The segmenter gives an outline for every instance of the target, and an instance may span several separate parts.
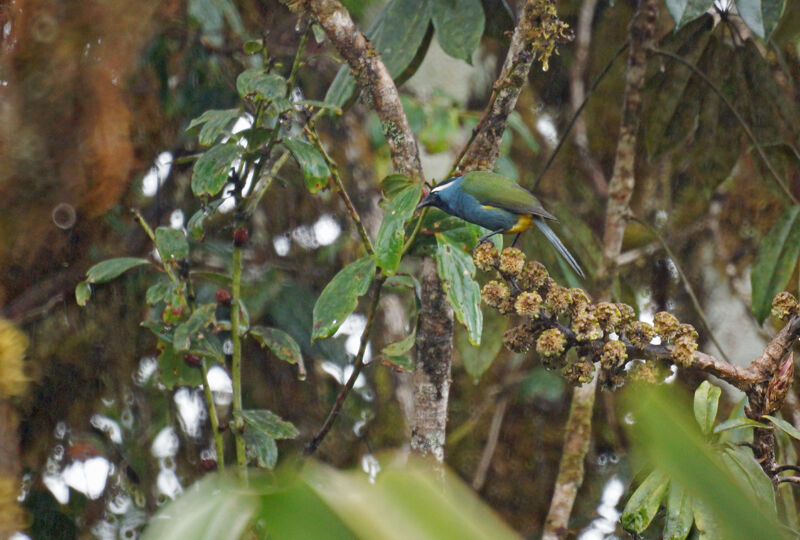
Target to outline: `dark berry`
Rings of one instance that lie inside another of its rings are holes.
[[[242,226],[235,229],[233,236],[234,246],[240,247],[244,245],[248,242],[249,238],[249,231],[246,227]]]
[[[231,305],[231,298],[232,300],[231,294],[228,290],[224,289],[219,289],[216,293],[216,300],[220,305],[227,306]]]

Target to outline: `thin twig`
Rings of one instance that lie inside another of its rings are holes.
[[[745,132],[774,179],[779,186],[795,205],[800,206],[800,201],[794,196],[789,188],[780,177],[767,157],[762,146],[752,132],[749,126],[739,112],[721,91],[706,75],[690,62],[680,56],[667,51],[656,48],[650,48],[652,52],[672,59],[686,66],[694,73],[717,94],[727,107],[733,114]]]
[[[208,377],[208,368],[205,357],[201,361],[201,365],[203,381],[203,388],[213,435],[217,457],[217,466],[219,471],[224,471],[225,467],[224,458],[224,446],[221,432],[219,428],[219,422],[218,415],[212,392],[210,388]]]
[[[314,453],[327,435],[336,420],[347,397],[354,386],[357,379],[363,367],[363,361],[370,334],[375,318],[384,278],[376,277],[373,289],[373,294],[372,299],[367,317],[367,322],[361,336],[361,342],[353,366],[353,372],[338,395],[335,402],[321,427],[316,434],[306,445],[304,449],[304,455],[308,456]]]
[[[474,490],[479,491],[483,488],[491,462],[495,452],[503,421],[509,401],[509,395],[504,395],[497,404],[491,423],[481,459],[473,477],[472,486]]]

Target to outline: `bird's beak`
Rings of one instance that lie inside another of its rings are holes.
[[[424,198],[417,206],[416,209],[420,209],[424,207],[429,206],[433,204],[433,198],[429,195]]]

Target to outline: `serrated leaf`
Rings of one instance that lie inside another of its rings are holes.
[[[248,426],[255,430],[259,431],[275,439],[292,439],[298,436],[299,432],[295,426],[290,422],[284,420],[274,413],[266,409],[247,409],[240,412],[242,418]]]
[[[149,287],[146,292],[146,302],[150,305],[154,305],[163,300],[170,292],[171,282],[159,282]]]
[[[86,273],[86,282],[90,284],[98,284],[107,282],[116,278],[128,270],[138,266],[150,264],[150,261],[142,258],[122,257],[107,260],[94,265]]]
[[[474,345],[480,345],[483,323],[483,316],[480,307],[480,288],[474,279],[475,267],[471,256],[463,251],[459,245],[446,234],[436,233],[437,249],[436,256],[438,273],[447,296],[448,301],[453,308],[456,317],[467,329],[469,342]]]
[[[782,419],[769,415],[764,415],[764,419],[765,418],[769,420],[788,435],[797,440],[800,440],[800,431],[788,422]]]
[[[255,101],[260,100],[266,100],[271,101],[279,98],[283,98],[286,94],[286,80],[279,75],[272,73],[266,73],[261,69],[247,69],[238,76],[236,84],[237,90],[239,94],[242,98],[249,98]]]
[[[377,234],[374,248],[376,262],[386,275],[390,276],[396,273],[400,262],[405,238],[404,233],[404,226],[414,213],[417,204],[420,198],[422,185],[416,184],[401,191],[386,204],[384,216]]]
[[[688,535],[691,529],[694,519],[693,506],[694,506],[692,497],[679,484],[672,482],[669,488],[669,493],[666,504],[666,514],[664,526],[663,537],[666,540],[684,540]]]
[[[213,146],[203,154],[195,163],[191,183],[193,194],[198,197],[207,196],[213,197],[220,193],[228,181],[232,163],[241,155],[242,148],[233,142],[221,145]]]
[[[479,0],[432,0],[431,13],[437,39],[443,51],[452,57],[465,60],[468,64],[472,65],[472,55],[477,47],[483,34],[485,19],[483,8]]]
[[[335,333],[347,317],[356,307],[358,298],[367,292],[374,276],[376,264],[373,257],[366,256],[344,267],[327,285],[314,305],[312,340],[329,337]]]
[[[721,389],[707,381],[703,381],[694,394],[694,412],[696,420],[700,427],[702,432],[707,435],[712,432],[717,413],[719,400],[721,395]]]
[[[296,138],[283,139],[283,144],[291,151],[293,156],[302,170],[306,185],[308,189],[311,193],[315,193],[327,186],[329,177],[331,173],[323,155],[314,146],[307,142]]]
[[[625,506],[620,519],[622,525],[625,530],[640,534],[647,528],[656,514],[666,494],[670,482],[668,476],[659,469],[650,473],[634,492]]]
[[[189,256],[189,245],[185,233],[180,229],[174,229],[170,227],[162,227],[157,228],[155,232],[155,243],[159,253],[163,262],[174,261],[184,259]]]
[[[395,198],[400,193],[406,189],[414,186],[415,182],[410,178],[402,174],[390,174],[382,179],[380,182],[380,186],[384,196],[388,200]]]
[[[785,0],[736,0],[736,6],[740,17],[745,23],[756,35],[762,39],[767,39],[771,34],[777,25],[783,13],[785,6]]]
[[[260,468],[273,469],[277,463],[278,455],[278,449],[274,438],[259,430],[247,425],[244,431],[244,437],[246,449],[246,453],[249,461],[255,461]]]
[[[686,24],[701,16],[713,6],[714,0],[665,0],[667,8],[675,23],[676,30],[682,27]]]
[[[75,292],[76,303],[82,307],[86,305],[91,296],[92,291],[91,286],[87,281],[80,281],[76,287]]]
[[[194,310],[188,320],[176,327],[173,336],[173,346],[178,351],[187,351],[191,347],[191,343],[198,333],[214,321],[214,315],[216,308],[216,304],[212,303],[208,303],[200,306]]]
[[[395,78],[404,72],[414,59],[424,40],[430,21],[430,9],[429,0],[391,0],[375,20],[366,34],[374,44],[391,76]],[[349,66],[345,65],[339,71],[331,84],[325,97],[325,102],[341,107],[350,99],[355,88],[355,82],[350,72]]]
[[[713,433],[720,433],[729,430],[744,428],[754,428],[771,429],[771,426],[756,421],[745,417],[740,417],[738,418],[733,418],[720,423],[713,429]]]
[[[291,364],[295,364],[302,361],[302,357],[300,348],[296,341],[287,333],[276,328],[268,328],[260,326],[255,326],[250,331],[250,335],[253,336],[262,348],[267,348],[278,358]]]
[[[746,447],[730,445],[723,449],[723,461],[731,472],[734,479],[747,491],[753,496],[762,508],[767,510],[772,514],[777,512],[775,493],[770,479],[763,470],[753,455],[752,450]]]
[[[202,115],[192,120],[186,131],[191,131],[198,126],[202,126],[198,134],[198,142],[204,146],[213,144],[217,139],[226,132],[226,128],[241,114],[238,108],[233,109],[219,110],[214,109],[205,111]]]
[[[793,206],[782,213],[773,227],[762,241],[751,274],[752,298],[752,311],[758,322],[762,323],[770,312],[773,298],[776,294],[784,289],[795,268],[800,252],[800,207]]]

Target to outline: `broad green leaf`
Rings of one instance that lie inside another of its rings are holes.
[[[432,21],[436,32],[436,37],[445,53],[453,57],[465,60],[468,64],[472,64],[472,56],[479,43],[483,33],[485,21],[483,8],[479,0],[431,0]]]
[[[260,431],[274,439],[295,439],[299,434],[297,428],[290,422],[283,420],[279,416],[268,410],[264,409],[248,409],[240,411],[241,416],[247,425],[258,431]]]
[[[721,389],[707,381],[703,381],[694,394],[694,412],[696,420],[700,427],[702,432],[707,435],[712,432],[717,413],[719,400],[721,395]]]
[[[387,345],[381,350],[381,355],[391,357],[400,356],[406,353],[414,346],[416,338],[416,324],[412,328],[412,332],[405,338],[397,342],[394,342]]]
[[[777,513],[777,509],[774,489],[771,481],[754,457],[751,449],[735,445],[727,445],[723,450],[723,461],[731,472],[733,477],[741,486],[743,490],[750,492],[750,497],[755,498],[761,508],[765,509],[771,514]]]
[[[263,99],[269,101],[286,96],[286,82],[284,78],[274,73],[266,73],[261,69],[247,69],[238,76],[236,85],[239,95],[243,98],[248,97],[255,100]]]
[[[170,293],[171,283],[169,282],[159,282],[149,287],[146,292],[145,296],[147,304],[154,305],[163,300]]]
[[[277,462],[278,454],[278,449],[274,438],[257,429],[253,429],[251,425],[246,425],[244,432],[244,438],[248,460],[256,462],[259,467],[270,469],[274,468]]]
[[[202,115],[192,120],[186,131],[191,131],[198,126],[202,126],[198,134],[198,142],[202,145],[210,145],[214,143],[216,139],[225,133],[227,127],[241,114],[238,108],[233,109],[219,110],[214,109],[205,111]]]
[[[694,518],[692,497],[678,484],[674,482],[670,484],[666,505],[666,514],[663,535],[664,540],[684,540],[688,535],[691,529]]]
[[[375,240],[375,256],[376,262],[386,275],[394,275],[400,262],[405,238],[404,231],[405,222],[413,215],[421,194],[421,184],[415,184],[403,190],[386,203],[384,216]]]
[[[188,258],[189,250],[188,240],[183,230],[163,226],[157,228],[155,232],[155,243],[162,260],[162,262],[175,261]]]
[[[712,7],[714,0],[666,0],[666,6],[675,23],[675,29],[677,30],[689,22],[699,17]]]
[[[199,197],[206,196],[213,197],[220,193],[228,181],[232,164],[241,154],[242,148],[233,142],[212,147],[201,155],[194,165],[191,185],[194,195]]]
[[[195,387],[203,383],[201,370],[195,367],[191,367],[186,364],[184,357],[188,351],[177,351],[170,342],[160,341],[158,346],[160,351],[158,358],[160,380],[167,390],[171,390],[176,387],[183,386]]]
[[[82,307],[86,305],[91,296],[92,291],[91,286],[87,281],[80,281],[76,287],[75,292],[76,303]]]
[[[300,348],[296,341],[287,333],[276,328],[268,328],[260,326],[255,326],[249,332],[263,348],[267,348],[278,358],[291,364],[295,364],[302,361],[302,357]]]
[[[415,182],[407,176],[400,174],[390,174],[382,179],[380,183],[381,189],[385,198],[389,200],[393,199],[401,192],[413,186]]]
[[[201,339],[196,335],[209,324],[213,323],[216,304],[212,303],[208,303],[200,306],[194,310],[188,320],[176,327],[173,338],[173,346],[178,351],[185,351],[190,350],[192,339]]]
[[[756,35],[762,39],[767,39],[778,24],[785,8],[785,0],[736,0],[736,5],[739,15],[745,23]]]
[[[327,186],[329,177],[331,173],[323,155],[314,146],[307,142],[296,138],[283,139],[283,144],[289,149],[301,168],[305,179],[306,186],[311,193],[315,193]]]
[[[751,274],[752,298],[752,310],[758,322],[762,323],[770,312],[773,297],[785,287],[795,268],[800,250],[800,207],[793,206],[782,213],[773,227],[762,241]]]
[[[446,234],[436,233],[437,249],[436,256],[438,273],[447,296],[448,301],[452,307],[457,318],[467,329],[469,342],[474,345],[480,345],[483,322],[483,317],[480,307],[480,288],[474,279],[475,271],[475,266],[469,253],[465,253],[458,244]]]
[[[456,332],[456,346],[466,371],[476,383],[483,373],[489,368],[499,352],[502,346],[503,335],[508,325],[509,318],[501,315],[492,310],[488,310],[483,313],[484,320],[480,346],[472,346],[468,341],[466,332]]]
[[[92,266],[86,273],[86,283],[91,284],[98,284],[107,282],[116,278],[126,271],[132,268],[151,263],[147,259],[128,257],[123,257],[107,260]]]
[[[714,428],[713,433],[720,433],[729,430],[743,428],[754,428],[771,429],[771,426],[756,421],[745,417],[740,417],[738,418],[733,418],[720,423]]]
[[[625,506],[620,519],[622,525],[625,530],[640,534],[648,527],[661,505],[661,501],[665,498],[670,481],[668,476],[662,471],[656,470],[651,472],[633,493]]]
[[[764,417],[770,421],[783,431],[788,435],[795,439],[800,440],[800,431],[791,424],[784,420],[771,415],[764,415]]]
[[[411,64],[424,40],[430,21],[430,0],[391,0],[375,20],[366,33],[367,37],[371,40],[392,77],[397,78]],[[325,97],[325,102],[341,107],[349,100],[355,88],[355,82],[350,72],[349,66],[345,65],[339,71],[331,84]]]
[[[373,257],[368,256],[360,259],[343,268],[328,284],[324,289],[314,306],[313,313],[313,322],[312,341],[319,338],[327,338],[334,334],[347,317],[356,307],[358,298],[367,292],[374,276],[375,270],[375,262]]]

